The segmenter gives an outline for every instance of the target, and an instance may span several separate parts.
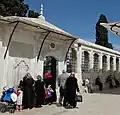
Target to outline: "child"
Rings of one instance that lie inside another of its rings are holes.
[[[51,87],[51,85],[47,86],[49,87],[45,87],[45,100],[47,104],[51,105],[52,103],[52,95],[53,91]]]
[[[17,100],[16,107],[16,111],[20,111],[18,110],[22,111],[22,107],[23,95],[23,91],[22,91],[20,86],[18,86],[17,91],[16,95],[17,93]]]

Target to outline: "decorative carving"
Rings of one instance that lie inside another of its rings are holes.
[[[26,60],[22,60],[16,59],[15,62],[16,63],[14,67],[13,66],[14,76],[13,74],[14,78],[14,82],[13,80],[15,86],[19,84],[20,80],[24,77],[27,72],[28,74],[29,68],[30,70],[29,65],[24,61]],[[19,62],[19,63],[18,64],[18,62]]]
[[[50,49],[54,49],[55,47],[55,43],[50,43]]]
[[[23,60],[22,60],[13,68],[15,69],[21,65],[21,63],[24,63],[27,69],[25,70],[28,71],[29,69],[29,67],[27,63]]]

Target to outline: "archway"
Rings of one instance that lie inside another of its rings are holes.
[[[110,57],[110,70],[113,71],[113,57]]]
[[[57,61],[54,57],[50,56],[47,56],[44,61],[44,69],[43,73],[45,73],[49,71],[51,73],[52,77],[52,88],[55,89],[56,89],[56,85],[57,71],[57,65],[58,65]]]
[[[93,66],[94,72],[97,72],[99,69],[99,56],[96,52],[93,56],[94,60]]]
[[[104,55],[102,57],[102,68],[103,72],[106,72],[107,70],[107,57],[108,56]]]
[[[116,71],[119,72],[119,58],[117,56],[116,61]]]
[[[89,61],[90,61],[89,57],[89,53],[87,51],[83,51],[85,52],[82,52],[82,72],[88,72],[89,70]]]

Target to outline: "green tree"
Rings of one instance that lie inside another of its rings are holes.
[[[26,4],[25,5],[24,0],[0,0],[0,15],[5,16],[16,16],[14,15],[18,16],[22,16],[22,17],[26,16],[27,12],[29,8],[28,4]]]
[[[28,15],[28,17],[37,18],[38,18],[39,14],[40,13],[38,13],[33,10],[29,10]]]
[[[96,24],[96,39],[95,43],[102,46],[113,49],[113,48],[112,44],[108,42],[108,32],[106,28],[100,25],[100,23],[108,23],[107,19],[105,15],[101,14],[99,19],[97,23]]]

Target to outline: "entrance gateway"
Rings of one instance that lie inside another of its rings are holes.
[[[43,15],[43,7],[42,5],[40,15],[38,18],[18,17],[16,16],[0,17],[0,47],[1,51],[0,60],[0,66],[2,67],[0,73],[1,80],[0,83],[0,89],[1,89],[5,86],[12,87],[18,85],[19,81],[25,76],[22,75],[25,75],[28,71],[35,79],[37,75],[39,75],[43,76],[44,66],[44,61],[46,57],[52,57],[51,61],[52,63],[51,68],[53,68],[51,72],[52,72],[53,77],[54,75],[56,81],[56,76],[55,72],[57,75],[61,74],[63,69],[66,70],[66,60],[67,54],[70,48],[73,43],[77,38],[57,27],[50,23],[46,21]],[[56,64],[57,66],[58,69],[56,69]]]
[[[58,67],[57,69],[58,62],[55,58],[51,56],[47,56],[45,59],[44,64],[44,72],[43,70],[44,73],[50,71],[53,78],[52,81],[53,79],[53,88],[56,89],[56,80],[58,75],[57,71]]]

